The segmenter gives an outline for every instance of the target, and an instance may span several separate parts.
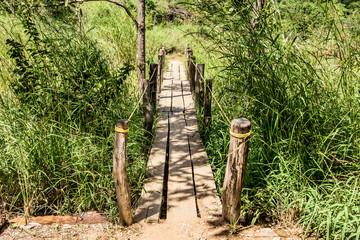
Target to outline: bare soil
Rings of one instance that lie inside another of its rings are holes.
[[[61,222],[56,216],[46,216],[37,219],[46,221],[38,224],[35,219],[28,219],[27,225],[17,223],[19,220],[11,220],[11,222],[0,234],[0,240],[27,239],[31,240],[36,239],[92,239],[96,240],[105,239],[154,240],[162,239],[167,240],[197,239],[201,240],[210,239],[252,239],[261,240],[261,239],[272,240],[300,240],[302,235],[301,228],[293,226],[284,226],[280,224],[271,224],[260,226],[255,225],[246,227],[242,226],[231,227],[229,224],[224,223],[220,217],[213,217],[206,219],[199,218],[184,222],[179,222],[163,220],[159,224],[136,223],[128,227],[124,227],[108,222],[102,215],[91,212],[91,214],[84,214],[80,221],[72,216],[66,216],[62,218],[65,222]],[[86,224],[86,219],[88,219],[93,224]]]

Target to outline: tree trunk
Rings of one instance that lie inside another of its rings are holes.
[[[146,77],[145,76],[146,73],[145,68],[145,0],[138,0],[138,51],[137,58],[138,68],[139,88],[139,92],[140,96],[142,94],[142,90],[143,82]]]

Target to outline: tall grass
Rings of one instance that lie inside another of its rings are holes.
[[[100,6],[109,10],[108,18],[99,18],[96,6],[89,6],[88,15],[83,20],[83,30],[79,29],[77,19],[70,13],[64,17],[54,17],[52,11],[42,8],[40,16],[37,10],[27,9],[21,14],[13,15],[2,13],[3,28],[6,35],[1,36],[1,65],[9,64],[9,71],[1,74],[1,80],[4,87],[1,93],[0,120],[0,159],[0,192],[1,212],[15,212],[27,215],[58,214],[91,210],[106,211],[115,221],[117,211],[115,189],[112,177],[112,156],[114,140],[114,126],[117,120],[128,118],[138,100],[135,75],[133,41],[126,41],[134,37],[133,28],[126,25],[122,30],[121,24],[114,21],[116,11],[108,6]],[[145,173],[146,160],[151,140],[143,137],[141,113],[138,109],[131,120],[128,147],[128,163],[127,167],[133,203],[135,204],[140,192]],[[95,31],[91,26],[101,20],[105,22]],[[59,12],[71,10],[59,8]],[[114,45],[103,44],[104,42],[118,44]],[[110,31],[115,24],[116,30]],[[105,24],[111,25],[105,29]]]
[[[212,1],[195,1],[196,9],[201,20],[200,35],[214,42],[213,52],[221,55],[218,66],[222,68],[215,82],[214,92],[229,118],[248,117],[252,123],[253,133],[251,138],[250,151],[243,195],[243,214],[249,223],[269,220],[282,222],[295,221],[304,226],[305,236],[313,235],[330,239],[359,239],[360,223],[358,212],[360,189],[358,183],[360,166],[359,159],[359,115],[357,109],[359,102],[359,81],[358,50],[349,46],[359,41],[355,34],[348,34],[337,15],[334,3],[330,2],[323,8],[329,11],[323,13],[328,19],[329,25],[321,29],[310,29],[314,34],[306,40],[289,36],[283,26],[284,21],[278,14],[277,6],[269,3],[262,11],[255,29],[251,25],[253,9],[251,1],[224,3],[219,4]],[[221,117],[219,107],[213,106],[214,115],[211,129],[202,128],[202,133],[220,193],[225,170],[229,137],[228,131],[229,126]],[[330,57],[325,50],[330,42],[338,47],[339,54]]]

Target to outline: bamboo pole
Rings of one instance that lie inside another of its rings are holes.
[[[118,206],[120,219],[120,225],[124,226],[127,225],[131,225],[133,217],[132,218],[130,192],[128,180],[126,172],[126,150],[128,135],[129,125],[128,120],[120,120],[116,123],[115,132],[116,130],[115,139],[115,143],[113,159],[113,175],[115,182],[115,186]]]
[[[223,188],[222,199],[222,213],[224,220],[233,224],[237,224],[239,220],[240,214],[240,207],[241,193],[245,172],[247,160],[249,144],[249,140],[248,136],[250,135],[251,123],[248,119],[244,118],[234,119],[231,123],[231,135],[230,140],[229,153],[226,170]]]

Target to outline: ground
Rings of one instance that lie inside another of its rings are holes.
[[[128,240],[165,239],[179,240],[186,239],[196,239],[200,240],[211,239],[244,239],[249,240],[254,239],[259,240],[263,239],[270,240],[289,240],[291,239],[296,240],[301,239],[301,228],[293,226],[286,227],[282,224],[270,224],[261,226],[257,225],[247,226],[239,226],[233,227],[223,222],[221,218],[195,219],[191,221],[183,222],[169,222],[163,221],[157,224],[135,223],[128,227],[123,227],[109,222],[99,214],[91,212],[89,216],[83,214],[80,223],[82,224],[77,224],[75,218],[71,216],[61,218],[61,221],[53,216],[41,217],[39,222],[49,224],[47,225],[36,223],[36,219],[30,219],[27,225],[21,225],[19,226],[15,223],[8,224],[2,231],[0,235],[1,240],[27,239],[31,240],[36,239],[90,239],[98,240],[103,239],[130,239]],[[94,223],[90,224],[83,224],[82,222],[86,222],[86,219],[90,219]],[[20,222],[17,220],[11,222]]]

